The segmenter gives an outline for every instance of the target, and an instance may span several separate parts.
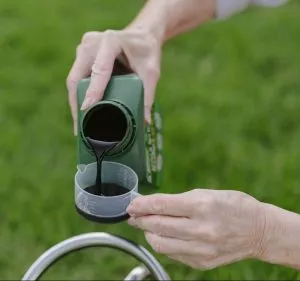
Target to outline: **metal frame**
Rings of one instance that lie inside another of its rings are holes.
[[[61,242],[55,245],[41,255],[30,267],[22,278],[21,281],[37,280],[57,261],[69,253],[90,247],[106,247],[120,250],[134,257],[143,263],[144,265],[136,267],[127,275],[124,280],[143,280],[151,275],[157,280],[170,280],[170,278],[164,269],[156,259],[143,247],[123,238],[103,232],[93,232],[72,237]]]

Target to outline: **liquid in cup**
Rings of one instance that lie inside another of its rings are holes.
[[[116,162],[103,161],[101,172],[102,183],[122,187],[121,190],[119,188],[115,189],[115,195],[113,194],[114,190],[110,190],[111,195],[106,196],[93,194],[90,189],[95,185],[97,170],[97,164],[96,162],[86,165],[78,165],[78,170],[75,176],[75,205],[78,212],[80,214],[87,219],[92,221],[106,223],[116,223],[128,219],[129,215],[127,214],[126,209],[133,199],[139,196],[138,191],[138,176],[130,167]],[[127,193],[123,193],[126,189]]]

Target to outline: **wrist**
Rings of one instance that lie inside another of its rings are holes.
[[[145,34],[146,37],[150,37],[149,36],[156,40],[160,45],[162,45],[164,41],[164,29],[163,25],[160,27],[156,27],[155,24],[147,24],[138,22],[134,22],[130,24],[123,30],[125,30],[136,31]]]
[[[256,258],[262,261],[274,264],[284,265],[295,268],[300,268],[300,246],[298,241],[300,236],[300,215],[280,208],[270,204],[263,204],[266,221],[266,225],[265,230],[261,238],[262,243],[260,248],[256,254]]]
[[[274,239],[273,237],[275,233],[279,233],[280,229],[278,222],[277,213],[275,210],[276,207],[266,203],[259,202],[259,222],[256,227],[257,231],[256,232],[255,243],[253,253],[253,258],[260,260],[264,260],[265,255],[268,250],[270,242]]]
[[[167,26],[167,22],[166,17],[164,13],[164,8],[161,3],[161,5],[156,13],[155,17],[150,13],[143,12],[143,11],[139,14],[137,18],[132,21],[128,26],[126,26],[124,30],[127,30],[139,32],[145,34],[145,37],[152,37],[159,45],[163,45],[163,44],[165,40],[165,35]]]

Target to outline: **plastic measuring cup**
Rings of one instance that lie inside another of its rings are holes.
[[[96,180],[97,166],[97,162],[86,165],[78,165],[78,170],[75,176],[75,205],[78,212],[87,219],[98,222],[109,223],[113,223],[122,221],[128,219],[129,215],[127,214],[126,209],[130,203],[135,197],[139,196],[138,192],[138,175],[129,167],[120,163],[103,161],[102,164],[102,183],[109,183],[116,184],[124,188],[128,189],[128,192],[117,196],[104,196],[94,195],[84,190],[86,188],[94,184]]]

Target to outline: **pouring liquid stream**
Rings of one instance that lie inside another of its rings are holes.
[[[115,196],[123,194],[128,192],[128,189],[125,188],[119,185],[110,183],[103,183],[101,178],[102,172],[102,162],[104,158],[105,155],[119,143],[120,142],[108,142],[96,140],[89,137],[86,138],[90,145],[91,146],[96,158],[97,162],[97,171],[96,180],[95,184],[88,187],[85,190],[90,193],[99,196]]]
[[[103,185],[101,176],[102,174],[102,162],[106,153],[107,153],[119,143],[117,142],[107,142],[95,140],[91,138],[88,137],[86,138],[90,145],[91,146],[96,158],[97,162],[97,172],[95,185],[89,187],[85,190],[93,194],[100,196],[109,196],[108,194],[110,193],[107,187],[108,184],[104,184]]]

